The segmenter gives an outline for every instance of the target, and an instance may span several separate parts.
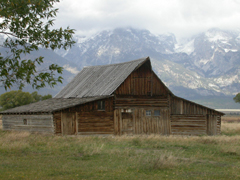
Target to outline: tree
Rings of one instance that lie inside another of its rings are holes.
[[[240,103],[240,93],[238,93],[233,99],[236,103]]]
[[[58,48],[62,48],[66,49],[71,47],[75,42],[71,39],[73,38],[74,30],[68,27],[65,29],[60,28],[56,30],[52,28],[55,16],[58,10],[53,8],[54,3],[60,2],[57,0],[0,0],[0,35],[4,35],[5,39],[0,46],[5,49],[6,55],[0,54],[0,82],[6,89],[11,88],[15,83],[19,89],[22,89],[26,83],[32,85],[32,87],[37,89],[44,87],[48,84],[51,88],[58,83],[56,82],[62,82],[62,76],[55,76],[62,73],[63,69],[56,64],[51,64],[47,69],[39,71],[37,69],[43,62],[43,57],[41,56],[33,60],[22,57],[32,52],[39,49],[40,47],[45,48],[49,48],[53,50]]]
[[[34,91],[31,95],[33,98],[33,102],[36,102],[44,100],[51,98],[53,97],[51,96],[53,95],[49,94],[43,96],[38,94],[37,91]]]
[[[20,90],[16,91],[13,91],[7,92],[1,95],[0,98],[0,106],[3,108],[0,110],[4,110],[20,106],[28,104],[35,102],[36,102],[47,99],[52,98],[52,95],[48,94],[43,96],[38,94],[36,91],[31,94],[28,92],[23,92]]]

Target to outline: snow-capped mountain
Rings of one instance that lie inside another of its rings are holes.
[[[226,31],[221,30],[214,28],[216,29],[211,29],[192,38],[186,43],[182,46],[178,47],[177,52],[184,52],[188,54],[191,60],[191,64],[186,68],[196,71],[203,76],[208,77],[214,77],[223,76],[230,73],[236,70],[235,68],[240,65],[239,57],[240,43],[240,32]]]
[[[103,31],[89,38],[83,37],[79,37],[75,40],[79,42],[71,49],[66,52],[63,57],[76,64],[78,64],[80,69],[84,66],[108,64],[132,60],[142,57],[150,56],[153,64],[153,68],[159,76],[173,92],[180,96],[187,98],[190,94],[185,91],[191,91],[193,96],[200,95],[231,95],[235,94],[239,91],[240,77],[240,63],[239,59],[240,55],[240,32],[235,32],[225,31],[218,29],[210,29],[209,31],[202,33],[183,41],[181,44],[177,42],[174,34],[154,35],[149,31],[130,28],[118,28],[113,30]]]
[[[152,34],[147,30],[138,30],[130,28],[126,29],[122,28],[118,28],[113,30],[105,31],[99,33],[94,36],[84,40],[78,39],[76,41],[81,43],[78,43],[71,49],[68,52],[64,57],[69,60],[79,64],[79,67],[93,65],[97,65],[115,63],[136,59],[142,57],[163,54],[169,54],[174,53],[175,44],[176,42],[174,34],[156,36]]]

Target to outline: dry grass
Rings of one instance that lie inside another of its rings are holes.
[[[221,118],[222,120],[222,122],[230,123],[235,122],[236,123],[240,123],[240,116],[238,115],[226,115]]]
[[[238,115],[226,115],[222,117],[222,122],[221,131],[223,135],[240,135],[240,116]]]
[[[240,135],[228,136],[224,135],[218,136],[160,136],[156,135],[128,136],[109,136],[105,137],[87,136],[77,136],[73,137],[36,134],[32,134],[25,132],[0,131],[0,179],[226,179],[231,176],[231,180],[239,178],[240,165],[239,161],[240,153]]]
[[[223,122],[221,128],[221,130],[222,134],[227,135],[240,135],[240,123],[232,122],[234,123]]]
[[[222,121],[222,135],[216,136],[161,136],[157,135],[113,136],[102,137],[92,136],[58,136],[42,134],[34,134],[26,132],[22,132],[0,131],[0,179],[185,179],[240,179],[239,173],[240,169],[240,124],[237,120],[233,121]]]

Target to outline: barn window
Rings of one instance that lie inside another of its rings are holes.
[[[23,124],[26,125],[27,125],[27,119],[23,119]]]
[[[146,110],[146,116],[151,116],[151,110]]]
[[[160,116],[160,110],[154,110],[154,116]]]
[[[105,110],[105,101],[98,101],[98,110]]]

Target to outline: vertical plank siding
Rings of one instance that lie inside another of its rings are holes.
[[[120,95],[116,95],[115,101],[114,122],[115,127],[114,132],[115,135],[120,135],[125,134],[122,123],[124,123],[124,117],[125,112],[132,112],[133,116],[133,130],[134,134],[160,134],[165,135],[170,134],[170,122],[169,105],[169,101],[167,96],[132,96]],[[154,115],[154,110],[161,111],[159,116]],[[146,111],[151,111],[151,115],[146,115]]]
[[[208,112],[207,108],[203,108],[203,107],[199,105],[185,100],[180,98],[174,97],[172,97],[171,100],[171,108],[172,114],[193,114],[191,115],[197,114],[195,115],[203,114],[207,114]]]
[[[89,134],[113,134],[114,132],[114,110],[113,112],[114,106],[114,97],[110,98],[102,99],[105,103],[105,110],[98,110],[98,101],[95,101],[65,109],[61,111],[57,112],[54,113],[54,119],[55,133],[58,134],[78,134],[82,135]]]
[[[156,73],[153,73],[151,69],[147,63],[146,63],[143,65],[135,71],[131,73],[127,79],[123,82],[115,92],[116,95],[163,95],[167,96],[168,91],[167,90],[164,85],[155,74]]]
[[[169,104],[168,91],[163,84],[151,69],[151,65],[148,63],[146,63],[133,72],[129,76],[119,87],[115,92],[115,99],[114,122],[114,135],[120,135],[127,134],[126,131],[135,134],[170,134],[170,123]],[[125,112],[131,112],[133,117],[131,121],[130,119],[126,120],[124,119]],[[154,116],[154,110],[160,110],[160,116]],[[151,115],[147,117],[146,110],[151,111]],[[132,121],[133,125],[130,125]],[[128,125],[128,128],[124,127]]]
[[[165,135],[170,134],[170,124],[168,116],[168,110],[166,109],[161,109],[160,113],[162,114],[159,116],[146,116],[146,112],[145,108],[135,108],[130,110],[133,112],[134,121],[133,119],[132,132],[130,128],[127,131],[131,132],[126,134],[126,129],[124,123],[124,118],[122,117],[124,109],[115,109],[115,123],[114,121],[115,126],[114,133],[115,135],[132,134],[158,134]]]
[[[76,134],[76,113],[74,112],[66,112],[62,113],[62,122],[63,126],[62,131],[63,129],[62,134],[65,135],[72,135]]]
[[[20,114],[22,115],[6,115],[2,116],[3,128],[3,130],[11,130],[24,131],[37,132],[54,133],[53,115],[51,114],[44,114],[28,115],[24,115]]]
[[[54,129],[55,134],[61,134],[62,133],[61,120],[61,112],[58,112],[53,114]]]

